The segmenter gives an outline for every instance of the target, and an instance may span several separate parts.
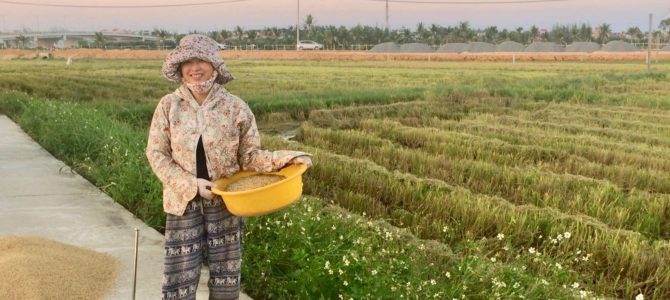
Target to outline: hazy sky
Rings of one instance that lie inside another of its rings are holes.
[[[132,29],[147,29],[162,28],[170,31],[185,32],[192,30],[233,29],[237,24],[247,29],[260,29],[273,26],[286,27],[295,24],[297,12],[297,0],[249,0],[242,2],[192,7],[148,8],[119,9],[115,8],[74,8],[27,6],[0,2],[0,31],[28,28],[35,30],[47,30],[55,28],[66,28],[70,30],[98,30],[115,28]],[[644,31],[648,30],[648,13],[654,13],[654,29],[662,18],[670,18],[670,0],[573,0],[571,1],[517,4],[472,5],[415,4],[399,3],[389,3],[390,28],[408,27],[414,29],[418,22],[448,26],[456,25],[460,21],[469,21],[473,27],[478,28],[495,25],[500,29],[504,28],[513,29],[520,26],[526,28],[534,24],[541,28],[549,29],[555,24],[590,23],[593,27],[604,22],[611,24],[616,32],[637,25]],[[366,0],[300,0],[301,21],[308,13],[313,16],[317,25],[341,25],[350,26],[358,24],[383,26],[385,17],[385,3]],[[107,0],[92,1],[70,0],[13,0],[13,2],[62,4],[69,5],[141,5],[178,4],[211,2],[216,0]],[[433,0],[431,2],[470,2],[482,0]]]

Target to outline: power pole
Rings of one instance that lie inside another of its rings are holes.
[[[652,38],[653,34],[652,23],[653,14],[649,13],[649,23],[648,42],[647,62],[648,69],[648,73],[651,75],[651,55],[652,49],[651,51],[652,43]]]
[[[296,31],[296,50],[298,50],[298,44],[300,40],[299,38],[299,34],[300,14],[299,4],[300,0],[297,0],[297,14]]]
[[[386,11],[385,20],[385,29],[388,30],[389,30],[389,7],[388,0],[386,0],[386,8],[385,13]]]

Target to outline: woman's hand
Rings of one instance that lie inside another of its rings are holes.
[[[294,158],[290,161],[289,160],[289,164],[303,164],[307,165],[308,168],[313,166],[312,161],[310,157],[306,155],[302,155]]]
[[[206,199],[211,200],[215,197],[211,191],[211,186],[214,184],[210,181],[205,179],[199,178],[197,178],[198,192],[200,196]]]

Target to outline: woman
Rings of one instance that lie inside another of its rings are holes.
[[[168,55],[163,65],[163,74],[167,79],[182,84],[176,91],[163,97],[157,106],[152,120],[146,152],[150,165],[163,185],[163,206],[167,216],[165,232],[165,261],[162,291],[163,299],[194,299],[199,280],[204,248],[207,248],[210,276],[208,283],[211,299],[235,299],[239,298],[241,253],[244,219],[231,215],[222,200],[211,193],[212,180],[230,176],[241,170],[250,170],[266,172],[279,169],[289,163],[302,163],[311,166],[311,161],[307,153],[294,151],[265,151],[260,149],[260,140],[254,116],[245,102],[228,92],[222,85],[234,79],[218,54],[216,41],[202,35],[188,35],[181,40],[177,48]]]

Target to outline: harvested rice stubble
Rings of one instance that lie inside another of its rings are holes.
[[[240,179],[226,186],[225,191],[228,192],[235,192],[249,190],[259,188],[285,179],[285,177],[280,175],[264,174],[249,176]]]
[[[102,299],[114,285],[119,269],[119,262],[112,256],[84,248],[65,244],[39,237],[0,237],[0,291],[1,299],[21,299],[25,300],[50,299]]]

